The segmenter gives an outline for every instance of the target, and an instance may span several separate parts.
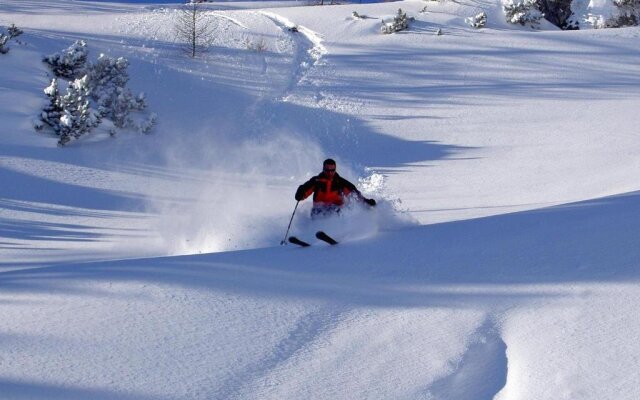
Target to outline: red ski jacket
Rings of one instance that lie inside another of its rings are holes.
[[[294,198],[299,201],[306,199],[313,193],[313,202],[314,207],[319,207],[333,205],[342,206],[344,203],[344,198],[351,193],[355,193],[359,197],[363,197],[352,183],[335,173],[332,179],[323,173],[321,173],[298,187]]]

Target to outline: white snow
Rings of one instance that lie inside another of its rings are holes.
[[[0,2],[0,26],[16,25],[25,31],[0,62],[0,399],[362,399],[633,400],[640,398],[640,285],[640,135],[640,28],[561,31],[545,23],[537,31],[504,23],[500,1],[404,2],[305,7],[304,3],[210,3],[205,6],[217,25],[212,49],[193,60],[182,54],[172,36],[176,4],[144,1],[108,2],[33,0]],[[122,131],[112,139],[104,127],[60,149],[53,134],[33,130],[51,79],[41,57],[63,50],[80,38],[87,41],[92,61],[101,53],[128,59],[131,91],[146,93],[149,110],[158,114],[158,124],[150,135]],[[293,196],[298,185],[317,173],[328,156],[337,160],[339,173],[379,202],[375,210],[353,204],[341,218],[317,223],[309,219],[310,199],[299,204],[290,232],[314,244],[308,249],[280,245],[296,203]],[[392,18],[399,7],[415,18],[408,31],[380,35],[381,20]],[[322,228],[343,242],[334,248],[315,241],[312,233]],[[489,17],[486,29],[471,29],[463,20],[484,10]],[[246,44],[262,40],[267,47],[257,52]]]

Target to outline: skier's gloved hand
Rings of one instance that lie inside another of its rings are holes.
[[[300,201],[304,199],[304,189],[301,185],[297,190],[295,196],[295,200]]]
[[[376,205],[376,201],[373,199],[367,199],[365,198],[364,200],[367,204],[371,206],[375,206]]]

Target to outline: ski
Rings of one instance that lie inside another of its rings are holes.
[[[319,231],[317,232],[316,233],[316,238],[320,239],[321,240],[332,245],[334,245],[338,244],[338,242],[324,232],[323,231]]]
[[[338,242],[322,231],[318,231],[316,234],[316,238],[325,242],[331,245],[335,245],[339,243]],[[287,239],[290,243],[298,245],[302,247],[307,247],[311,246],[311,244],[299,239],[294,236],[292,236]]]
[[[302,247],[307,247],[311,246],[310,244],[299,239],[293,236],[292,236],[288,238],[288,240],[290,243],[298,245]]]

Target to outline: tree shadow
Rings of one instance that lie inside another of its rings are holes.
[[[0,179],[4,182],[14,182],[10,184],[4,185],[0,189],[0,204],[5,208],[19,208],[16,202],[31,202],[50,205],[80,208],[91,210],[102,215],[104,211],[118,211],[136,209],[141,207],[141,199],[140,195],[84,186],[63,182],[64,178],[60,177],[61,181],[57,181],[5,168],[0,164]],[[47,214],[56,213],[53,208],[31,208],[31,211],[37,211]],[[61,174],[71,173],[61,168]],[[73,181],[73,177],[69,176],[69,180]]]
[[[88,1],[80,7],[72,2],[56,2],[52,3],[47,1],[37,0],[22,0],[18,1],[10,1],[2,2],[0,9],[7,13],[28,14],[35,12],[39,14],[51,14],[51,15],[72,13],[77,14],[112,13],[121,13],[130,12],[131,8],[117,4],[117,2],[111,2],[102,4],[92,1]]]
[[[92,227],[72,224],[49,223],[39,222],[28,222],[17,220],[0,219],[0,237],[13,239],[28,240],[65,241],[84,242],[99,241],[104,235],[88,231]],[[0,249],[5,247],[2,243]]]
[[[474,97],[491,95],[494,99],[517,99],[523,97],[535,99],[583,99],[594,95],[597,99],[636,97],[636,89],[640,84],[640,76],[630,66],[637,65],[640,59],[636,41],[613,43],[567,34],[539,34],[533,47],[514,48],[507,40],[503,44],[499,35],[491,40],[473,42],[473,47],[458,46],[449,48],[436,44],[431,48],[403,43],[397,46],[377,47],[373,50],[361,49],[353,53],[327,55],[327,60],[336,65],[349,65],[350,69],[332,76],[327,83],[326,89],[357,101],[384,102],[391,109],[411,108],[420,105],[426,109],[431,105],[446,105],[475,104]],[[389,71],[373,80],[366,74],[351,74],[347,71]],[[431,24],[419,25],[420,29],[430,31]],[[603,70],[607,70],[607,80],[602,79]],[[535,79],[543,70],[545,78]],[[571,48],[571,58],[564,48]],[[578,60],[590,60],[583,64]],[[496,73],[503,68],[504,74]],[[465,64],[459,60],[469,60]]]
[[[63,400],[110,399],[133,400],[156,400],[168,399],[168,397],[153,395],[138,394],[103,388],[89,388],[63,384],[54,384],[24,380],[19,380],[0,377],[0,397],[7,399],[19,400],[36,399]]]
[[[63,291],[66,284],[77,287],[78,281],[134,281],[171,284],[208,290],[243,293],[258,296],[329,301],[354,306],[381,307],[469,307],[484,304],[519,303],[540,296],[550,297],[562,295],[562,291],[551,286],[582,282],[627,282],[639,279],[640,240],[634,233],[640,221],[640,191],[629,194],[532,211],[420,227],[382,234],[372,239],[342,244],[336,247],[317,246],[306,249],[284,247],[201,255],[80,264],[0,273],[0,288],[6,293],[26,291],[37,292],[50,290],[52,281]]]

